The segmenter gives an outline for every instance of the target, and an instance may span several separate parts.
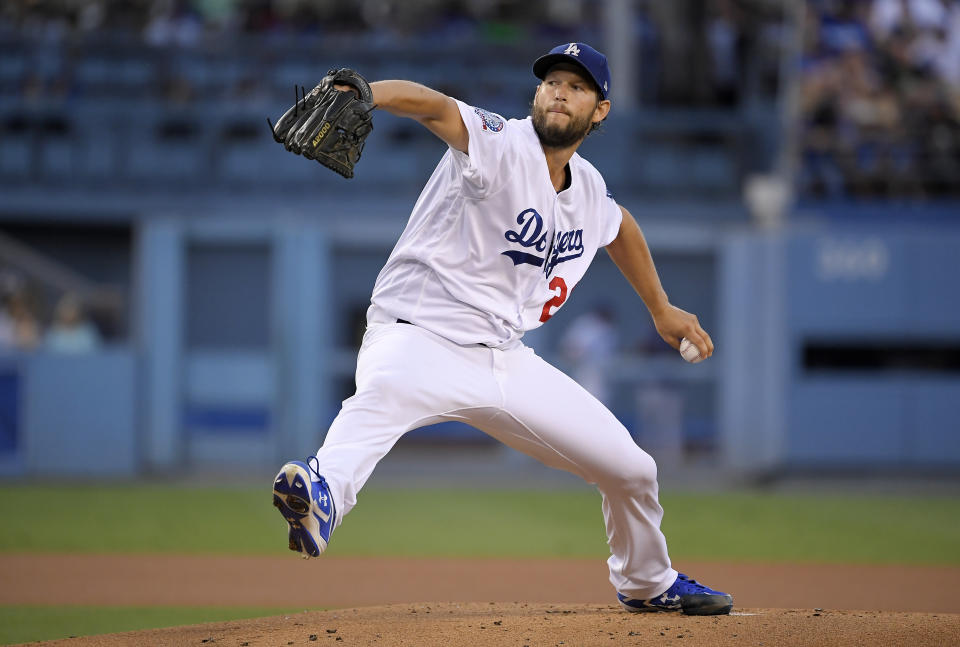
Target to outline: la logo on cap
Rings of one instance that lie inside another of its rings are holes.
[[[580,50],[575,43],[570,43],[566,49],[563,53],[568,54],[574,56],[579,56]]]

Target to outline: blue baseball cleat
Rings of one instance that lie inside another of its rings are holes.
[[[336,511],[329,487],[324,478],[312,466],[299,461],[292,461],[285,464],[275,478],[273,489],[273,504],[281,513],[289,525],[288,536],[290,549],[302,553],[306,556],[318,557],[326,549],[336,518]],[[317,481],[311,477],[311,473],[316,476]]]
[[[661,595],[647,600],[633,599],[618,592],[617,597],[622,607],[631,612],[680,611],[687,615],[718,615],[727,614],[731,611],[733,604],[733,599],[731,595],[710,589],[685,575],[681,573],[671,587]]]

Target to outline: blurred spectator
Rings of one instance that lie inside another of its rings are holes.
[[[0,350],[15,351],[32,351],[39,345],[41,337],[40,325],[34,313],[32,299],[23,282],[18,276],[5,272],[0,282],[2,285],[2,296],[0,296],[0,312]]]
[[[675,466],[683,462],[684,452],[683,424],[684,420],[684,399],[679,386],[663,381],[642,381],[636,386],[634,395],[639,432],[639,438],[645,450],[650,453],[661,467]]]
[[[535,0],[524,3],[508,0],[250,0],[7,0],[0,4],[0,35],[17,34],[31,44],[43,42],[60,50],[60,55],[72,63],[85,52],[112,43],[125,52],[138,44],[174,54],[204,57],[214,51],[235,47],[249,57],[277,62],[273,45],[284,59],[292,49],[340,42],[366,52],[411,45],[424,50],[447,47],[527,46],[534,39],[553,44],[567,40],[602,42],[603,3],[610,0]],[[771,35],[770,26],[782,23],[780,3],[773,0],[635,0],[640,76],[644,102],[659,105],[738,105],[747,87],[773,96],[768,80],[778,73],[781,35]],[[159,65],[159,82],[148,84],[171,93],[170,85],[185,74],[170,74],[169,65]],[[137,77],[138,56],[132,56],[127,64],[116,67]],[[485,49],[495,59],[498,51]],[[173,94],[183,94],[178,84]]]
[[[852,3],[835,0],[809,0],[801,88],[801,110],[803,122],[801,193],[814,197],[913,197],[958,195],[960,186],[960,0],[860,0]]]
[[[948,3],[940,0],[874,0],[870,3],[869,26],[875,37],[879,40],[884,40],[894,32],[909,25],[921,30],[935,30],[940,28],[944,25]],[[868,3],[859,3],[863,5]]]
[[[168,2],[154,2],[151,8],[151,14],[145,27],[143,34],[144,41],[151,46],[187,48],[196,47],[201,41],[204,30],[203,18],[188,7],[180,3]]]
[[[740,32],[740,20],[732,0],[723,0],[712,4],[708,8],[711,14],[707,27],[707,34],[710,50],[710,60],[712,64],[712,88],[716,102],[722,105],[732,106],[738,104],[740,92],[740,73],[743,67],[743,50],[745,43],[744,35]]]
[[[0,304],[0,352],[10,350],[16,348],[16,325],[8,305],[6,296]]]
[[[78,296],[73,294],[66,294],[61,298],[56,307],[53,321],[45,337],[44,344],[46,350],[61,353],[87,353],[96,350],[101,345],[101,337],[95,325],[87,319],[82,303]]]
[[[774,98],[778,90],[780,50],[785,39],[779,28],[783,21],[781,4],[764,0],[674,0],[667,2],[656,0],[641,0],[640,5],[640,49],[648,60],[651,56],[649,42],[655,42],[656,69],[649,69],[649,61],[641,61],[644,76],[654,74],[659,78],[654,104],[677,106],[718,106],[735,107],[739,105],[748,87],[758,95],[752,98]],[[644,96],[649,92],[644,81]],[[686,70],[682,75],[676,70]]]
[[[571,376],[592,395],[605,404],[610,405],[609,373],[611,361],[615,355],[619,344],[615,313],[609,305],[600,305],[576,318],[565,331],[559,341],[559,349],[562,355],[571,365]]]

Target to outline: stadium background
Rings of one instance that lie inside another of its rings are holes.
[[[266,125],[289,105],[294,85],[312,86],[329,66],[353,66],[371,79],[408,78],[509,117],[526,115],[535,85],[529,63],[558,42],[580,40],[594,44],[611,58],[614,109],[602,132],[591,136],[580,151],[603,173],[615,196],[638,217],[672,301],[698,315],[719,349],[710,362],[689,366],[655,336],[642,305],[605,255],[600,253],[577,296],[527,342],[596,391],[658,461],[665,490],[711,490],[789,484],[821,490],[829,486],[955,493],[960,464],[960,299],[953,279],[960,266],[960,3],[948,0],[621,2],[615,0],[459,1],[14,0],[0,6],[0,463],[7,503],[37,478],[59,483],[161,481],[207,485],[264,483],[282,460],[314,452],[352,383],[356,347],[370,288],[444,146],[415,124],[379,113],[355,179],[347,181],[274,145]],[[414,432],[386,460],[371,486],[580,487],[470,430],[451,423]],[[5,550],[45,550],[22,539]]]

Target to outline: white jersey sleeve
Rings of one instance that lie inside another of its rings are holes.
[[[600,235],[599,246],[604,247],[610,244],[617,237],[622,220],[623,215],[621,210],[610,191],[606,189],[606,197],[602,201],[600,213],[600,220],[603,224],[603,228]]]
[[[464,191],[471,197],[479,198],[486,194],[497,179],[497,174],[503,170],[501,162],[508,144],[508,138],[504,131],[506,121],[499,115],[467,104],[461,101],[456,100],[463,121],[469,133],[468,153],[464,153],[451,148],[453,160],[462,178]]]

